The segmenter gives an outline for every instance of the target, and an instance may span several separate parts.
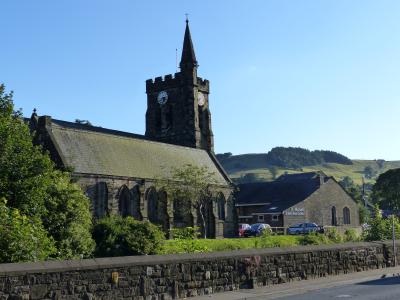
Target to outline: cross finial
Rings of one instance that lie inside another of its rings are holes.
[[[186,23],[190,22],[189,21],[188,16],[190,15],[187,13],[185,13],[186,19]]]

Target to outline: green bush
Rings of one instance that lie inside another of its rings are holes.
[[[325,231],[324,235],[331,241],[335,243],[339,243],[343,242],[343,238],[336,228],[334,227],[329,227],[331,228],[326,228]]]
[[[303,245],[316,245],[327,244],[331,244],[332,242],[327,235],[316,233],[313,232],[300,237],[300,244]]]
[[[375,218],[371,219],[370,228],[363,233],[364,239],[368,241],[377,241],[389,239],[392,239],[392,224],[394,220],[396,238],[399,239],[400,237],[400,225],[399,218],[396,217],[382,218],[378,213]]]
[[[208,240],[201,240],[197,239],[200,234],[198,227],[186,227],[184,228],[175,228],[171,230],[172,234],[174,238],[171,247],[162,249],[158,252],[161,254],[178,253],[201,253],[210,251],[208,247],[206,246],[204,241]]]
[[[171,232],[174,239],[194,239],[198,238],[200,234],[199,229],[199,227],[186,227],[182,228],[175,228],[171,229]]]
[[[131,217],[124,217],[114,215],[100,219],[95,225],[93,231],[93,237],[96,242],[96,246],[95,255],[98,257],[104,257],[151,254],[155,254],[161,250],[165,237],[163,232],[156,226],[148,222],[144,222],[135,220]]]
[[[355,242],[360,240],[360,237],[355,230],[356,229],[349,228],[351,229],[346,229],[345,233],[344,234],[344,241],[348,242],[352,241]]]

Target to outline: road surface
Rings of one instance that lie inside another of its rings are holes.
[[[357,300],[361,299],[366,300],[400,300],[400,267],[391,268],[368,271],[337,276],[333,276],[311,280],[306,280],[282,284],[255,289],[242,290],[230,292],[219,293],[206,296],[195,297],[189,299],[198,300],[268,300],[272,299],[289,300],[305,300],[346,299]]]
[[[400,276],[374,280],[372,280],[360,283],[351,284],[332,288],[321,289],[305,293],[305,294],[296,295],[285,297],[279,297],[280,300],[319,300],[330,299],[373,300],[377,299],[382,300],[396,300],[400,299]],[[264,299],[272,299],[267,297]]]

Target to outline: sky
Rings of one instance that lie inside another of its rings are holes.
[[[176,72],[176,48],[180,57],[185,25],[185,13],[189,14],[191,33],[199,66],[198,75],[210,81],[210,106],[216,153],[230,152],[234,154],[253,153],[265,153],[275,146],[289,146],[337,151],[353,159],[375,159],[400,160],[400,35],[400,1],[376,0],[253,0],[249,1],[235,0],[170,1],[96,0],[1,0],[0,13],[1,42],[0,51],[0,82],[4,83],[8,91],[13,90],[15,107],[22,109],[25,116],[30,117],[33,108],[37,108],[38,114],[69,121],[80,119],[88,120],[94,125],[118,130],[144,134],[146,105],[145,80]]]

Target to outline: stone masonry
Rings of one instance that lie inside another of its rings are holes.
[[[145,299],[159,300],[175,299],[220,292],[289,282],[387,267],[392,265],[393,257],[389,243],[354,243],[326,246],[304,246],[282,249],[257,249],[215,253],[104,258],[70,261],[56,261],[0,265],[0,299],[8,300],[27,299]]]

